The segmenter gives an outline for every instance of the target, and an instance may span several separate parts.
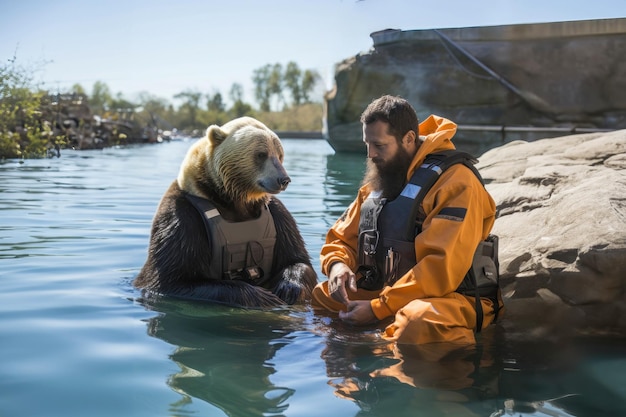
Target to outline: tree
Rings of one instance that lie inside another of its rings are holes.
[[[138,106],[134,103],[126,99],[120,91],[114,96],[116,97],[111,99],[109,104],[110,110],[117,111],[124,110],[124,111],[128,110],[132,110]]]
[[[271,64],[267,64],[253,71],[252,81],[253,80],[255,87],[255,97],[260,107],[261,111],[270,111],[270,100],[271,94],[269,85],[272,68]]]
[[[186,112],[188,116],[188,127],[193,129],[200,128],[197,117],[199,109],[199,104],[203,94],[198,91],[194,90],[186,90],[182,92],[175,95],[174,98],[181,99],[183,100],[183,104],[180,107],[179,111]]]
[[[238,83],[234,83],[231,87],[229,94],[230,99],[232,100],[233,104],[230,110],[230,114],[235,118],[236,118],[248,115],[252,115],[252,107],[248,104],[243,101],[243,86]]]
[[[76,83],[71,88],[71,92],[74,93],[81,95],[87,96],[86,90],[80,84]]]
[[[268,85],[269,97],[276,96],[276,109],[280,108],[280,105],[284,103],[283,90],[283,83],[284,85],[282,67],[281,63],[277,63],[272,66],[269,74]]]
[[[229,97],[233,103],[239,101],[243,101],[243,87],[241,84],[237,83],[233,83],[229,92]]]
[[[225,111],[225,107],[222,96],[220,92],[216,92],[212,97],[211,94],[207,94],[207,109],[212,112],[223,112]]]
[[[112,99],[112,95],[110,90],[107,84],[101,81],[96,81],[92,88],[92,92],[90,98],[90,103],[91,109],[94,114],[104,114],[108,110],[109,110]]]
[[[303,75],[302,79],[301,90],[303,100],[306,104],[311,102],[310,98],[310,94],[313,90],[318,82],[321,78],[318,72],[314,70],[306,70]]]
[[[144,111],[155,114],[164,115],[168,106],[167,100],[155,96],[147,92],[141,92],[138,96],[138,100],[140,105]]]
[[[284,75],[284,81],[285,85],[289,90],[291,94],[292,100],[292,104],[297,106],[301,104],[303,98],[302,93],[300,79],[302,73],[298,65],[294,62],[290,61],[287,65]]]
[[[138,95],[138,98],[140,109],[137,114],[137,120],[145,126],[151,126],[164,129],[172,129],[173,127],[170,121],[171,115],[170,111],[171,107],[165,99],[157,97],[146,92],[143,92]]]
[[[0,158],[37,157],[45,157],[49,148],[55,145],[50,124],[42,122],[40,110],[45,93],[32,84],[32,73],[16,64],[16,57],[12,57],[8,64],[0,67]]]
[[[275,106],[277,110],[285,103],[284,96],[284,89],[288,90],[292,99],[292,105],[296,106],[310,102],[310,95],[316,84],[321,78],[315,70],[308,70],[302,71],[295,62],[290,61],[283,72],[283,66],[279,63],[273,64],[268,64],[263,67],[256,69],[253,74],[253,81],[255,84],[255,97],[260,106],[260,110],[268,113],[271,109],[270,103],[274,98]]]

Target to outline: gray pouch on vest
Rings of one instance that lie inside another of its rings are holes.
[[[498,291],[499,283],[498,242],[498,237],[490,234],[488,238],[480,243],[473,257],[472,268],[476,281],[476,286],[467,275],[457,290],[459,293],[470,296],[476,296],[476,290],[478,290],[478,296],[492,298],[496,296]]]

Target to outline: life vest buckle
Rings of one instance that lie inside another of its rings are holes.
[[[244,269],[234,270],[228,271],[224,273],[224,278],[230,280],[241,280],[254,282],[260,280],[264,275],[263,269],[257,266],[245,268]]]
[[[357,287],[370,291],[378,290],[382,289],[384,283],[382,278],[378,272],[376,266],[365,266],[363,265],[358,268],[357,273],[360,273],[362,277],[357,281]]]
[[[244,270],[247,277],[249,279],[253,281],[257,281],[263,277],[263,271],[260,267],[256,266],[252,267],[249,267]]]

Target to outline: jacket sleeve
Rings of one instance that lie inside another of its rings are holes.
[[[336,262],[342,262],[349,266],[355,272],[358,260],[357,253],[358,239],[359,221],[362,202],[367,195],[364,189],[361,187],[356,198],[330,229],[327,233],[325,243],[322,247],[320,254],[321,268],[324,275],[328,276],[331,265]]]
[[[390,287],[385,287],[381,292],[380,297],[371,301],[372,308],[377,318],[382,319],[393,314],[413,300],[444,296],[453,292],[457,289],[471,265],[474,253],[480,241],[487,237],[495,221],[495,203],[482,184],[469,168],[462,165],[455,165],[445,172],[426,196],[422,204],[426,217],[422,227],[422,231],[415,239],[416,265]]]

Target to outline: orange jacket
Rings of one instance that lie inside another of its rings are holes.
[[[495,203],[473,172],[462,164],[457,164],[446,170],[425,197],[422,204],[426,216],[421,233],[415,237],[415,251],[417,264],[391,286],[387,286],[382,289],[378,298],[371,300],[372,310],[379,320],[394,314],[412,300],[444,296],[453,292],[458,288],[470,266],[476,246],[489,235],[495,220]],[[322,272],[327,275],[332,264],[338,261],[344,262],[355,272],[358,266],[357,248],[360,210],[370,191],[367,184],[359,189],[356,198],[328,232],[320,255]],[[444,118],[432,115],[419,124],[420,136],[425,137],[414,158],[407,174],[407,182],[416,168],[420,166],[428,154],[442,150],[455,149],[451,139],[456,132],[456,124]],[[465,218],[461,221],[437,214],[445,207],[467,208]]]

